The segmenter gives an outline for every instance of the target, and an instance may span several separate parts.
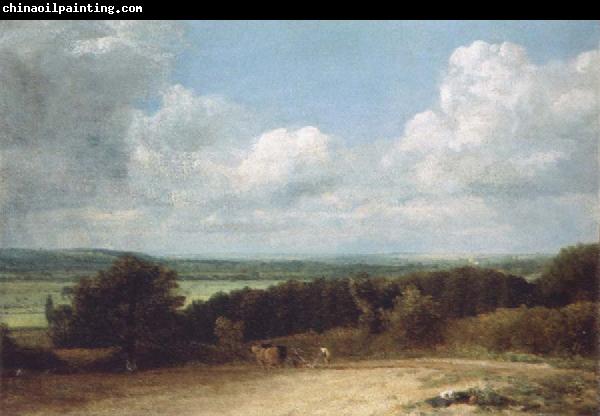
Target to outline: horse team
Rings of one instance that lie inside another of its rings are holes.
[[[283,367],[287,362],[295,367],[307,367],[312,368],[321,362],[328,366],[331,358],[331,354],[327,347],[320,347],[316,356],[312,362],[305,360],[302,356],[302,351],[297,348],[291,348],[281,345],[273,345],[268,343],[251,346],[251,351],[254,355],[258,364],[265,369],[279,367]]]

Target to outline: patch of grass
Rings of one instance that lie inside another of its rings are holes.
[[[509,396],[525,411],[533,411],[545,413],[567,415],[598,415],[598,405],[595,393],[595,381],[593,377],[585,377],[580,374],[565,372],[531,380],[520,377],[508,377],[509,386],[503,389],[503,393]]]
[[[428,356],[432,356],[450,358],[460,358],[482,360],[486,360],[527,363],[532,364],[541,364],[546,363],[556,368],[563,369],[573,369],[589,371],[595,371],[599,368],[595,357],[577,356],[554,356],[538,355],[511,351],[498,353],[490,351],[480,346],[472,346],[450,347],[442,346],[433,351],[425,352]]]
[[[588,371],[592,371],[594,372],[598,370],[598,363],[596,359],[591,357],[573,356],[575,357],[549,357],[546,361],[554,367],[562,369],[572,369]]]
[[[439,374],[430,374],[419,379],[423,388],[441,388],[472,380],[480,380],[486,382],[500,381],[502,377],[484,368],[476,368],[470,370],[447,372]]]
[[[469,395],[469,400],[473,400],[473,402],[479,406],[484,408],[495,407],[505,407],[509,405],[512,401],[507,397],[499,393],[489,386],[487,386],[482,389],[474,388],[476,389],[470,389],[466,391],[466,394]]]
[[[455,384],[465,379],[464,377],[455,373],[433,373],[419,378],[423,388],[436,388]]]
[[[11,335],[17,344],[23,347],[36,348],[52,348],[52,342],[49,336],[46,328],[20,328],[11,330]]]
[[[468,346],[462,345],[460,347],[456,346],[450,347],[441,347],[437,352],[438,355],[448,357],[474,359],[481,360],[491,360],[498,361],[517,362],[537,364],[546,362],[549,358],[533,354],[509,351],[507,352],[493,352],[481,346],[473,345]]]
[[[506,352],[508,353],[498,354],[498,358],[508,361],[512,362],[533,363],[542,363],[546,361],[544,358],[532,354],[520,353]]]
[[[410,402],[401,406],[400,405],[400,410],[402,410],[402,414],[411,412],[417,409],[418,405],[418,403],[416,402]]]

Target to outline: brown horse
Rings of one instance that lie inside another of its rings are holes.
[[[270,344],[263,344],[259,345],[255,345],[250,348],[255,357],[259,365],[266,369],[274,367],[278,367],[282,366],[285,361],[287,357],[287,347],[279,345],[275,346]]]

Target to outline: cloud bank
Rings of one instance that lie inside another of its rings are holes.
[[[461,251],[550,251],[566,244],[597,239],[598,141],[600,134],[600,50],[587,51],[567,61],[535,65],[521,46],[509,43],[491,44],[480,41],[456,49],[449,58],[434,105],[410,119],[398,137],[376,141],[367,137],[361,144],[350,146],[341,138],[312,126],[263,128],[251,110],[219,96],[204,96],[184,86],[170,83],[169,73],[183,40],[183,29],[176,23],[126,22],[39,23],[9,22],[0,30],[0,123],[0,246],[51,247],[95,246],[176,253],[224,252]]]

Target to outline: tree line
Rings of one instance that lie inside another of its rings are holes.
[[[73,289],[71,305],[50,306],[46,309],[54,345],[68,347],[96,347],[119,346],[128,362],[135,363],[139,351],[163,350],[177,345],[184,349],[191,344],[215,344],[220,339],[227,339],[226,328],[237,328],[240,341],[261,340],[310,331],[322,332],[335,327],[359,327],[371,335],[393,331],[399,344],[431,345],[441,340],[441,324],[446,321],[474,317],[507,308],[560,307],[573,303],[597,301],[596,278],[599,251],[597,244],[564,248],[538,280],[531,283],[520,277],[489,269],[463,267],[450,270],[414,273],[396,278],[378,278],[363,274],[329,280],[322,278],[307,282],[291,280],[263,290],[246,288],[228,293],[217,293],[206,301],[196,301],[182,309],[184,299],[177,294],[177,274],[170,269],[132,256],[122,256],[107,270],[79,282]]]

